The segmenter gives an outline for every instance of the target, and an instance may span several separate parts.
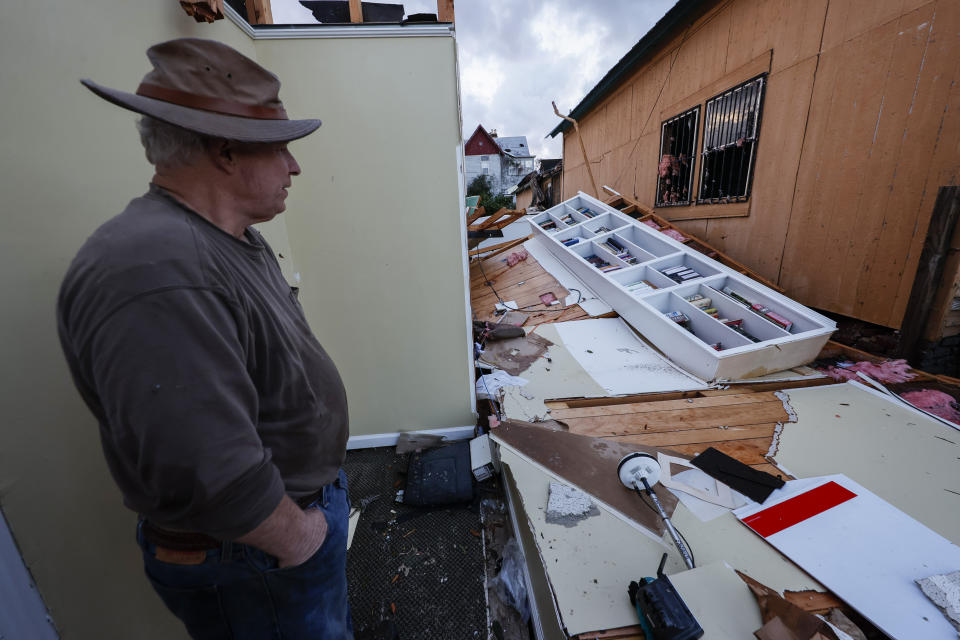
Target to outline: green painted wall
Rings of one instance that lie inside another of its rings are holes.
[[[0,27],[0,109],[4,143],[0,155],[0,185],[4,198],[0,292],[5,310],[0,315],[0,407],[0,504],[63,638],[178,638],[186,636],[146,584],[133,538],[135,517],[124,508],[104,463],[95,424],[72,385],[56,337],[54,307],[60,280],[76,250],[95,228],[144,191],[151,174],[133,125],[135,116],[98,99],[78,84],[81,77],[133,91],[148,66],[144,51],[152,43],[187,35],[219,39],[260,60],[282,77],[292,114],[318,113],[326,122],[318,134],[292,146],[305,170],[290,193],[289,212],[265,230],[286,257],[285,271],[301,273],[304,301],[313,326],[344,372],[357,432],[368,433],[471,423],[467,319],[457,208],[456,146],[459,142],[452,39],[297,41],[256,44],[229,21],[199,26],[172,1],[58,3],[16,0],[6,3]],[[401,185],[412,138],[431,139],[421,158],[419,184]],[[395,96],[405,73],[416,74],[415,94]],[[351,71],[338,75],[323,69],[333,61]],[[315,65],[296,63],[299,56],[318,61]]]

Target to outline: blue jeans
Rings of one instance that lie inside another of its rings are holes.
[[[299,640],[303,639],[346,640],[354,638],[346,585],[346,545],[349,510],[349,501],[346,477],[341,469],[337,480],[323,488],[322,498],[306,509],[317,508],[323,511],[328,524],[327,536],[321,547],[310,559],[298,566],[278,568],[276,558],[252,546],[226,542],[218,549],[208,550],[205,562],[195,565],[170,564],[156,559],[154,545],[145,540],[138,526],[138,542],[143,550],[145,572],[153,587],[169,609],[184,623],[191,637],[197,640],[244,639]]]

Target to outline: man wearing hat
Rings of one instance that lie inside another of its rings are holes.
[[[153,66],[133,95],[83,80],[85,87],[114,104],[142,114],[138,127],[147,157],[156,170],[148,191],[93,233],[80,250],[65,276],[58,303],[58,322],[62,345],[76,386],[98,421],[105,458],[127,506],[141,516],[137,531],[148,579],[169,609],[182,620],[193,638],[352,638],[345,572],[348,499],[343,463],[348,432],[346,395],[335,365],[312,334],[294,291],[285,281],[271,248],[251,225],[270,220],[284,210],[287,191],[300,168],[286,145],[317,130],[319,120],[289,120],[278,95],[280,83],[269,71],[225,45],[209,40],[180,39],[153,46],[146,52]]]

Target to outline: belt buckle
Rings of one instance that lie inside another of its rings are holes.
[[[206,550],[188,551],[177,550],[155,545],[155,557],[158,561],[170,564],[181,565],[199,565],[204,563],[207,558],[207,554]]]

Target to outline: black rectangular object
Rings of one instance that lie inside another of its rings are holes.
[[[469,441],[462,441],[444,447],[412,454],[407,470],[407,482],[403,497],[403,503],[416,506],[434,506],[470,502],[473,498],[473,479]]]
[[[711,447],[691,460],[691,464],[716,479],[755,501],[763,503],[773,491],[784,486],[784,480],[765,472],[753,468]]]

